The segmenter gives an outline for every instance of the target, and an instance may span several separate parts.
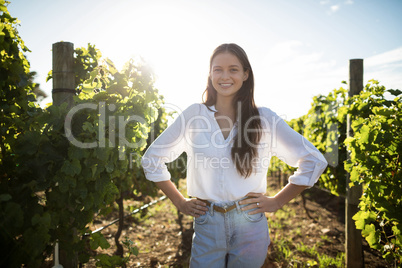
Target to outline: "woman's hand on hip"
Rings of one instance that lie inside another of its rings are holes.
[[[189,215],[197,218],[198,217],[205,214],[207,210],[208,212],[207,204],[199,200],[195,199],[190,199],[186,198],[182,200],[181,201],[177,206],[179,210],[180,211],[187,215]]]
[[[244,211],[257,208],[257,209],[248,213],[251,215],[266,212],[275,212],[281,208],[281,207],[277,200],[273,197],[268,197],[261,193],[255,193],[249,192],[246,196],[250,198],[246,199],[245,199],[239,202],[240,205],[247,205],[241,208]]]

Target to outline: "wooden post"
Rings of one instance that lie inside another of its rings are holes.
[[[53,44],[52,49],[53,53],[52,54],[53,59],[52,62],[53,89],[52,91],[53,105],[60,105],[66,102],[70,109],[73,105],[73,97],[75,94],[75,76],[73,66],[74,68],[74,48],[73,43],[67,42],[59,42]],[[67,255],[67,251],[63,250],[63,245],[61,240],[60,243],[60,264],[65,268],[74,268],[78,267],[78,258],[76,252],[73,257]],[[71,235],[77,235],[77,231],[73,229],[71,231]],[[64,118],[59,119],[64,121]]]
[[[53,105],[60,105],[66,102],[68,103],[68,107],[72,107],[73,103],[73,97],[75,94],[75,85],[74,62],[74,48],[73,43],[67,42],[59,42],[53,44],[52,48],[53,54],[52,70],[53,82],[52,99],[53,97]]]
[[[345,233],[346,239],[345,243],[346,257],[346,268],[357,268],[364,267],[364,263],[362,247],[362,238],[360,230],[356,229],[355,222],[352,218],[359,210],[358,208],[359,200],[362,194],[362,185],[349,187],[350,179],[350,175],[347,173],[347,184],[345,206]],[[351,59],[349,62],[349,97],[359,94],[363,88],[363,59]],[[347,137],[351,137],[354,135],[351,126],[351,120],[348,114],[347,123]],[[350,160],[350,155],[347,156]]]

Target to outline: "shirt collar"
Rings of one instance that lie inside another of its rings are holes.
[[[212,106],[207,106],[207,111],[208,115],[212,117],[213,118],[215,118],[215,115],[214,115],[217,111],[215,107],[215,105],[210,105]]]
[[[211,106],[207,106],[207,110],[208,115],[214,119],[215,119],[215,114],[217,111],[215,107],[215,105],[211,105]],[[237,126],[238,125],[238,121],[236,120],[234,124],[234,126]],[[209,110],[208,108],[209,107]]]

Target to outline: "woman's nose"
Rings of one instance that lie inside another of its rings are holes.
[[[229,73],[227,71],[223,71],[222,74],[221,78],[224,79],[228,79],[229,77]]]

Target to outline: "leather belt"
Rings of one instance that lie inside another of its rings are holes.
[[[225,208],[226,207],[221,207],[214,205],[213,208],[215,211],[222,213],[225,213],[230,211],[236,208],[236,203],[232,205]],[[197,198],[199,200],[205,203],[210,207],[213,204],[210,201]],[[248,199],[253,197],[247,197],[243,200]]]

